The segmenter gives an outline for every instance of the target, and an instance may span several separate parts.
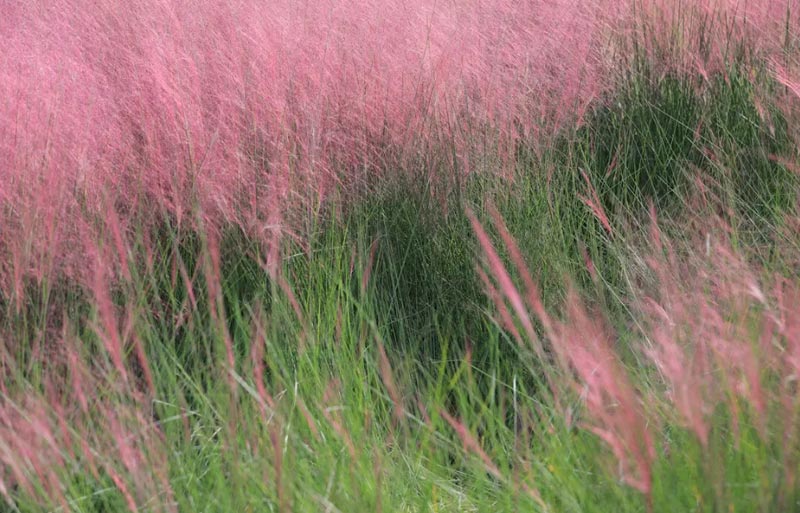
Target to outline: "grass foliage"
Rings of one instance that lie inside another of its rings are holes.
[[[483,156],[500,171],[463,173],[463,141],[456,136],[429,147],[417,158],[376,159],[358,171],[370,177],[321,200],[297,237],[284,237],[279,249],[235,222],[211,222],[203,197],[188,210],[154,207],[159,222],[108,223],[91,234],[84,272],[20,277],[0,297],[0,461],[0,511],[377,512],[545,511],[549,512],[800,511],[800,413],[796,385],[800,364],[800,297],[797,280],[797,148],[786,80],[776,79],[766,61],[741,59],[713,72],[645,69],[639,62],[593,102],[580,123],[561,127],[546,145],[534,130],[501,142]],[[492,156],[508,144],[512,158]],[[12,260],[2,272],[15,277]]]

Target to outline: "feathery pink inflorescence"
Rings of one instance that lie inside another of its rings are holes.
[[[22,294],[22,279],[66,271],[81,276],[85,241],[80,226],[93,226],[115,209],[119,217],[108,217],[116,248],[133,214],[169,214],[179,223],[192,221],[199,207],[206,222],[236,222],[268,243],[280,238],[286,229],[286,203],[323,201],[332,188],[356,181],[355,168],[376,171],[392,155],[413,158],[422,145],[451,144],[466,170],[470,168],[471,145],[487,133],[500,140],[547,133],[570,121],[580,121],[590,102],[610,86],[629,35],[668,46],[678,52],[674,62],[700,63],[703,70],[718,68],[726,45],[747,37],[768,56],[781,47],[775,26],[796,15],[795,0],[706,0],[691,9],[711,15],[693,18],[664,0],[632,3],[620,0],[491,0],[486,2],[384,1],[253,2],[146,0],[139,2],[67,0],[4,3],[0,34],[5,46],[0,63],[0,198],[4,205],[0,243],[9,263],[2,271],[7,286]],[[706,42],[698,42],[689,20],[707,20]],[[674,45],[675,25],[694,35]]]
[[[490,271],[513,308],[515,316],[523,326],[527,326],[524,333],[539,355],[544,355],[546,350],[542,346],[533,326],[534,320],[541,325],[550,349],[555,356],[553,363],[559,368],[555,371],[548,367],[549,361],[542,362],[553,394],[557,399],[561,394],[559,388],[565,385],[577,392],[588,411],[590,419],[585,427],[609,445],[620,464],[624,479],[629,485],[649,496],[652,486],[651,467],[655,457],[654,444],[638,394],[625,372],[614,351],[611,335],[599,319],[584,308],[578,296],[572,291],[567,299],[567,317],[563,322],[547,313],[513,239],[495,211],[495,224],[512,256],[515,266],[527,283],[528,293],[524,304],[487,234],[473,216],[473,224]],[[493,292],[498,308],[506,313],[505,300]]]
[[[146,0],[142,2],[58,0],[5,4],[0,33],[5,45],[0,65],[0,196],[3,202],[3,244],[24,274],[48,268],[43,252],[54,251],[64,268],[81,269],[80,251],[69,250],[80,239],[78,218],[103,219],[112,205],[121,212],[162,211],[185,223],[198,205],[207,221],[239,223],[264,238],[278,238],[290,192],[318,201],[335,185],[351,180],[341,172],[357,165],[376,166],[390,146],[411,152],[419,141],[468,136],[453,128],[458,120],[488,126],[503,135],[563,121],[599,92],[602,63],[595,50],[607,35],[607,0],[447,3],[419,0],[410,3],[367,0],[305,2],[190,2],[183,0]],[[124,231],[126,219],[109,218],[114,235]],[[28,237],[14,246],[19,233]]]
[[[743,419],[756,428],[765,442],[777,441],[787,448],[784,464],[788,476],[794,480],[796,462],[792,454],[798,442],[796,379],[800,374],[800,297],[797,284],[778,277],[773,291],[766,291],[756,269],[741,254],[733,250],[724,223],[704,223],[708,239],[701,241],[702,251],[690,252],[683,248],[680,256],[658,227],[655,212],[651,213],[650,243],[645,256],[650,277],[630,301],[639,318],[641,340],[628,342],[632,351],[646,357],[658,372],[656,380],[641,382],[629,375],[615,346],[614,333],[606,328],[603,312],[591,312],[573,289],[567,296],[562,319],[551,315],[543,308],[534,283],[525,285],[532,291],[523,300],[484,228],[472,217],[473,226],[486,259],[487,273],[480,270],[489,294],[500,313],[503,326],[523,345],[530,342],[542,355],[541,343],[550,355],[542,366],[557,401],[560,387],[570,385],[585,409],[585,427],[606,443],[620,464],[623,480],[649,497],[652,489],[652,468],[661,416],[643,407],[645,398],[676,414],[666,414],[666,422],[675,422],[693,433],[704,449],[708,449],[714,411],[723,405],[728,409],[734,433],[738,433]],[[525,282],[532,281],[516,245],[496,212],[493,220],[514,265]],[[782,421],[778,429],[766,423],[772,408],[780,408]],[[572,424],[572,409],[563,412],[567,423]],[[537,331],[529,328],[534,321],[541,329]]]

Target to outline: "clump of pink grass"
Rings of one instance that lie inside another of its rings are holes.
[[[295,2],[190,2],[183,0],[36,1],[3,3],[0,30],[4,51],[0,63],[0,192],[5,291],[20,295],[24,279],[42,280],[53,273],[84,274],[87,226],[92,234],[112,209],[120,216],[112,231],[121,234],[157,215],[170,215],[179,225],[202,217],[205,224],[234,223],[271,245],[291,228],[286,211],[320,205],[336,187],[354,186],[396,159],[413,159],[444,145],[464,170],[478,171],[487,147],[494,148],[493,163],[511,159],[514,139],[535,138],[580,119],[593,100],[613,84],[614,69],[632,53],[631,40],[655,56],[657,47],[670,47],[676,62],[699,62],[705,72],[724,65],[728,46],[745,39],[767,56],[782,48],[776,25],[797,19],[796,0],[704,1],[686,11],[675,2],[607,0],[448,2],[343,1]]]
[[[797,26],[800,19],[800,3],[796,0],[763,1],[755,0],[704,0],[689,2],[666,0],[652,0],[636,3],[637,14],[631,18],[628,27],[636,36],[629,39],[657,71],[677,71],[687,73],[698,73],[707,80],[712,73],[726,73],[736,59],[763,61],[779,56],[785,57],[793,52],[798,40]]]
[[[599,92],[602,65],[594,49],[603,46],[606,1],[578,0],[555,4],[541,1],[452,4],[422,0],[411,2],[271,2],[268,8],[257,2],[197,2],[153,0],[138,2],[61,0],[4,4],[0,33],[5,45],[0,70],[0,159],[5,164],[0,180],[4,248],[16,273],[45,275],[47,267],[81,268],[81,258],[67,248],[85,244],[77,228],[103,218],[110,207],[125,215],[117,228],[124,231],[134,212],[157,210],[186,223],[198,206],[207,222],[233,222],[266,239],[279,237],[287,202],[320,202],[331,189],[356,177],[346,175],[359,167],[373,173],[392,147],[412,155],[423,141],[451,140],[466,163],[471,136],[460,125],[489,126],[502,136],[564,121]]]
[[[652,501],[653,467],[661,437],[659,429],[667,422],[683,427],[695,436],[705,456],[710,455],[709,440],[716,410],[723,406],[730,415],[730,429],[739,434],[743,422],[754,427],[765,444],[777,443],[784,448],[781,463],[790,488],[795,483],[798,445],[798,402],[794,384],[800,374],[797,355],[800,344],[800,285],[776,276],[771,289],[742,255],[733,250],[723,223],[713,226],[704,223],[712,240],[702,240],[694,251],[680,253],[659,228],[654,211],[651,215],[651,247],[645,249],[650,286],[637,291],[629,306],[637,313],[641,327],[638,340],[631,342],[631,350],[651,363],[656,374],[647,378],[629,373],[617,348],[616,334],[607,328],[602,312],[591,311],[573,289],[567,296],[562,317],[555,317],[544,309],[539,294],[515,243],[496,211],[493,222],[526,289],[520,293],[482,225],[473,216],[472,223],[486,258],[488,273],[481,270],[490,295],[497,306],[501,324],[524,346],[532,345],[538,355],[545,355],[542,366],[556,403],[568,424],[574,422],[571,410],[563,405],[564,395],[570,388],[583,406],[583,426],[608,445],[620,466],[621,478]],[[706,462],[697,462],[702,469]]]
[[[161,428],[151,415],[151,406],[145,395],[128,381],[121,381],[113,364],[107,369],[96,361],[88,362],[81,356],[69,330],[65,325],[58,351],[51,355],[43,371],[45,378],[45,393],[9,390],[0,399],[0,497],[11,505],[22,495],[42,506],[73,510],[63,479],[77,467],[97,480],[107,477],[120,494],[128,510],[136,512],[155,497],[159,498],[154,511],[175,512],[176,505],[168,479],[167,453]],[[102,387],[104,394],[94,393]]]

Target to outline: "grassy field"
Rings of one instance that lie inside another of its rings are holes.
[[[245,138],[226,124],[213,130],[188,116],[196,105],[109,88],[130,114],[151,115],[148,97],[186,123],[172,129],[159,117],[128,120],[99,98],[91,101],[90,122],[112,111],[121,134],[81,127],[78,117],[49,127],[33,114],[76,115],[80,89],[58,88],[59,102],[25,110],[12,100],[2,104],[0,157],[8,157],[9,171],[1,180],[0,404],[0,511],[353,512],[800,512],[800,237],[798,135],[800,42],[794,2],[750,2],[752,18],[725,15],[726,1],[702,14],[665,0],[646,17],[630,1],[631,18],[604,19],[597,33],[613,33],[614,66],[595,64],[588,96],[581,88],[553,97],[565,72],[526,79],[548,92],[515,112],[525,88],[509,89],[508,125],[499,114],[461,118],[419,115],[410,102],[389,113],[409,122],[405,133],[388,122],[309,109],[308,119],[285,115],[292,136],[247,129]],[[0,2],[12,21],[25,20],[26,33],[0,21],[0,33],[16,44],[40,30],[24,7]],[[112,58],[109,48],[64,36],[63,44],[95,69]],[[320,121],[321,134],[353,138],[314,149],[309,121],[330,115],[336,129]],[[17,58],[0,59],[5,92],[35,75],[11,74],[23,54],[16,45]],[[225,150],[194,145],[206,131],[239,148],[236,168]],[[192,36],[199,22],[174,4],[169,20]],[[166,66],[152,80],[171,94],[182,72]],[[465,74],[493,72],[477,53],[461,56]],[[227,34],[234,51],[247,54],[247,46],[209,19],[209,35]],[[525,3],[525,14],[571,12],[545,3]],[[201,77],[223,76],[224,70],[194,55]],[[516,8],[499,2],[489,32]],[[297,79],[299,98],[316,87],[310,74]],[[570,55],[588,59],[583,42],[569,40]],[[203,106],[218,97],[190,81]],[[543,43],[535,50],[556,63],[562,55]],[[118,62],[125,73],[135,68],[133,57]],[[201,55],[217,54],[176,37]],[[342,21],[343,40],[358,32]],[[311,57],[301,45],[286,55]],[[42,27],[56,23],[42,10]],[[141,27],[161,26],[142,16]],[[85,22],[75,14],[64,27]],[[343,96],[352,83],[340,77]]]

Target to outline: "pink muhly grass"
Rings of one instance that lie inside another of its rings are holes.
[[[711,377],[708,362],[709,357],[702,348],[697,348],[691,353],[674,343],[676,326],[666,311],[654,302],[648,305],[662,322],[651,329],[650,338],[653,343],[653,348],[646,350],[645,354],[656,363],[662,375],[671,385],[671,399],[677,410],[683,417],[687,425],[695,434],[704,446],[708,445],[709,424],[708,419],[710,405],[708,397]]]
[[[371,276],[372,271],[375,264],[376,257],[379,244],[379,239],[377,238],[373,240],[370,246],[369,255],[363,273],[361,284],[361,293],[363,294],[366,292]]]
[[[340,392],[340,382],[334,379],[329,382],[325,390],[323,399],[324,403],[320,409],[325,418],[345,445],[353,462],[357,461],[357,452],[351,436],[346,429],[341,415],[339,411],[341,405],[333,404]]]
[[[797,477],[798,453],[800,438],[800,399],[797,393],[797,385],[800,380],[800,313],[800,286],[780,279],[776,284],[773,295],[776,301],[774,315],[762,334],[762,347],[775,342],[776,337],[779,345],[775,355],[774,365],[779,369],[782,380],[779,391],[779,403],[782,409],[783,432],[781,442],[784,449],[784,468],[788,482],[795,485]]]
[[[297,400],[297,406],[301,414],[305,420],[309,428],[314,439],[318,441],[321,439],[321,436],[315,420],[302,399],[298,397]]]
[[[226,375],[231,395],[235,400],[238,396],[238,389],[235,376],[237,370],[234,349],[234,343],[228,328],[225,306],[221,266],[221,258],[218,234],[211,230],[206,233],[206,242],[202,268],[208,300],[210,317],[215,336],[221,338],[224,346],[226,367]],[[231,415],[232,420],[236,415]]]
[[[591,211],[608,234],[612,236],[613,232],[608,216],[606,214],[598,195],[588,176],[584,170],[581,170],[581,173],[586,182],[589,192],[589,197],[579,196],[579,198]],[[613,170],[614,162],[616,159],[616,154],[608,168],[607,175]]]
[[[404,424],[405,411],[403,399],[395,382],[390,363],[383,344],[378,339],[377,343],[378,347],[379,365],[379,369],[382,380],[388,392],[393,405],[394,418],[396,423]]]
[[[780,55],[785,51],[790,40],[797,37],[796,28],[800,19],[800,2],[796,0],[752,0],[748,1],[730,0],[701,0],[687,3],[668,0],[647,0],[637,3],[635,16],[630,19],[631,40],[636,41],[640,52],[644,52],[652,65],[662,72],[698,73],[707,79],[711,73],[726,72],[732,56],[740,47],[750,52],[749,57],[752,62]]]
[[[277,425],[270,426],[269,437],[273,452],[273,463],[275,475],[275,484],[278,496],[278,510],[280,513],[291,511],[286,492],[284,480],[283,465],[283,450],[281,442],[280,431]]]
[[[781,64],[776,60],[772,61],[773,71],[773,75],[776,81],[785,87],[790,92],[798,98],[800,98],[800,80],[792,76],[787,68]]]
[[[117,418],[113,411],[109,411],[109,430],[113,437],[116,444],[117,454],[121,462],[130,474],[134,475],[137,474],[143,463],[144,458],[140,452],[133,446],[129,440],[131,436],[123,427]]]
[[[104,430],[112,434],[114,445],[107,442],[109,446],[105,449],[107,457],[112,458],[106,463],[106,468],[117,462],[121,462],[131,483],[134,487],[133,491],[140,502],[145,502],[150,497],[160,496],[164,498],[158,505],[159,510],[175,512],[176,508],[173,491],[169,481],[166,440],[158,423],[153,420],[142,406],[134,402],[130,405],[108,404],[105,416],[109,421]],[[116,411],[109,411],[112,407]]]
[[[576,373],[579,379],[575,386],[592,419],[586,427],[609,445],[623,468],[623,478],[632,487],[649,496],[652,484],[651,467],[655,457],[655,448],[641,404],[641,400],[614,352],[610,335],[580,304],[580,299],[572,291],[567,299],[566,321],[557,325],[556,338],[551,340],[554,348]]]
[[[128,382],[128,374],[124,360],[124,347],[118,324],[117,309],[113,302],[109,289],[110,283],[106,276],[106,269],[102,258],[96,257],[94,285],[92,289],[101,325],[97,331],[114,367],[124,382]]]
[[[254,0],[234,3],[146,0],[134,4],[117,0],[37,0],[5,6],[0,31],[5,53],[0,61],[0,151],[0,199],[7,208],[0,212],[0,251],[9,263],[0,271],[4,289],[22,297],[24,278],[60,272],[82,279],[87,242],[75,228],[83,221],[106,219],[123,277],[128,275],[125,238],[129,217],[144,225],[168,215],[180,225],[236,223],[265,245],[268,269],[274,275],[280,256],[278,245],[290,230],[294,214],[325,202],[334,188],[360,186],[357,169],[402,168],[398,163],[439,148],[454,149],[462,169],[473,169],[471,159],[486,159],[484,138],[495,140],[498,160],[512,165],[515,142],[520,137],[542,140],[559,128],[580,120],[593,101],[614,85],[617,68],[631,53],[631,39],[654,57],[675,53],[670,66],[700,68],[707,74],[724,67],[724,58],[740,40],[751,43],[758,59],[780,56],[800,15],[798,0],[704,0],[690,5],[662,0],[635,2],[612,0],[441,2],[433,1],[321,0],[300,5],[290,0],[272,2],[267,12]]]
[[[503,480],[504,477],[501,471],[482,447],[479,440],[470,433],[467,426],[444,410],[440,410],[439,413],[457,434],[463,445],[465,451],[473,454],[479,458],[487,472],[496,478]],[[542,498],[538,490],[520,481],[518,484],[522,486],[523,490],[541,506],[544,511],[549,511],[549,508]]]
[[[122,275],[127,281],[131,281],[131,274],[128,263],[128,250],[125,237],[119,216],[114,208],[106,208],[106,224],[110,233],[117,255],[116,255]]]
[[[171,505],[172,492],[167,478],[163,442],[159,427],[152,422],[142,404],[124,390],[109,386],[109,379],[115,378],[97,370],[90,371],[85,361],[78,356],[70,339],[64,339],[65,349],[63,356],[54,354],[53,368],[45,367],[46,395],[26,390],[24,401],[16,402],[6,395],[0,405],[0,478],[6,486],[17,485],[28,497],[68,509],[65,494],[70,474],[77,468],[84,468],[96,479],[101,479],[101,473],[110,477],[132,511],[137,511],[137,499],[163,494],[169,499],[162,504],[164,511],[174,511]],[[103,387],[109,393],[88,400],[87,391]],[[65,367],[70,376],[62,374]]]
[[[135,513],[139,511],[136,501],[130,491],[128,486],[122,477],[117,472],[117,471],[110,467],[105,470],[109,475],[117,488],[123,496],[129,511]]]
[[[545,369],[553,394],[558,398],[561,381],[573,375],[577,379],[569,384],[580,396],[591,418],[586,427],[607,443],[622,466],[624,481],[649,497],[651,489],[651,468],[655,455],[653,440],[648,430],[640,399],[613,351],[610,335],[582,306],[579,297],[572,291],[567,300],[566,320],[562,322],[553,318],[545,311],[532,279],[528,273],[520,252],[495,212],[496,221],[519,272],[523,274],[529,289],[528,303],[523,303],[503,263],[479,222],[472,216],[473,226],[488,262],[489,269],[512,306],[516,315],[527,325],[526,332],[532,339],[535,334],[528,312],[532,312],[543,326],[550,348],[554,353],[562,374],[557,375],[549,369]],[[538,337],[530,341],[540,344]],[[548,366],[549,358],[541,362]],[[503,304],[498,303],[498,308],[505,308]]]
[[[58,389],[58,385],[54,384],[54,379],[51,378],[46,381],[46,395],[57,422],[59,435],[64,449],[68,456],[73,459],[77,456],[73,444],[73,438],[70,432],[67,416],[67,408],[63,405],[64,398],[60,396]]]
[[[527,308],[521,295],[514,284],[499,255],[492,244],[488,235],[472,212],[466,211],[479,242],[485,253],[487,263],[499,285],[499,291],[503,294],[510,304],[514,313],[524,329],[526,335],[540,357],[544,356],[538,342],[533,323],[527,312]],[[507,310],[502,309],[505,320],[509,318]]]
[[[543,364],[542,370],[556,399],[559,397],[558,388],[551,375],[549,365],[550,359],[547,355],[542,342],[536,332],[533,322],[534,317],[540,322],[546,334],[553,334],[554,324],[545,309],[539,293],[539,288],[527,268],[522,252],[508,230],[500,214],[493,205],[489,205],[489,212],[516,269],[521,275],[525,288],[525,301],[521,296],[487,234],[480,223],[471,211],[466,211],[486,257],[489,268],[498,283],[498,287],[493,287],[484,270],[478,267],[478,274],[486,285],[490,295],[500,311],[504,325],[513,327],[510,331],[521,345],[525,346],[524,339],[533,349]],[[506,306],[506,301],[501,298],[500,292],[507,298],[518,321],[522,324],[526,338],[521,338],[511,314]]]
[[[453,417],[446,410],[441,410],[439,413],[453,429],[459,437],[463,444],[465,450],[478,456],[486,469],[490,474],[502,480],[503,476],[499,469],[483,449],[479,441],[473,436],[469,432],[468,428],[464,424]]]
[[[71,378],[71,383],[74,394],[79,406],[84,413],[88,414],[90,406],[86,393],[84,385],[87,380],[87,371],[75,348],[68,348],[68,367]]]
[[[273,242],[285,233],[287,207],[301,199],[319,203],[334,187],[356,180],[340,173],[366,161],[369,168],[392,146],[408,157],[419,140],[431,146],[451,140],[465,162],[471,157],[473,136],[459,126],[488,127],[505,139],[567,121],[604,88],[600,50],[612,26],[608,13],[619,7],[617,0],[572,0],[555,4],[539,0],[518,3],[495,0],[454,5],[431,1],[393,2],[327,0],[300,5],[286,0],[271,3],[268,14],[253,0],[236,3],[145,0],[136,4],[113,1],[59,0],[18,3],[0,26],[5,51],[0,70],[0,160],[9,165],[0,179],[0,197],[10,208],[2,213],[3,225],[27,235],[36,251],[17,249],[19,273],[40,272],[44,263],[32,255],[45,250],[53,255],[52,264],[79,275],[82,244],[72,228],[75,217],[106,217],[123,268],[125,216],[136,213],[153,222],[164,211],[182,225],[198,210],[208,223],[237,222],[269,244],[269,267],[274,270],[277,255]],[[3,244],[11,245],[16,235],[9,234]],[[108,198],[118,198],[110,212]]]
[[[259,313],[253,318],[254,330],[252,341],[251,356],[253,364],[255,385],[260,400],[259,404],[262,410],[262,414],[265,420],[276,410],[276,402],[272,396],[267,390],[265,384],[265,348],[267,343],[263,320],[259,317],[261,310],[257,305],[255,311]]]
[[[142,372],[147,390],[151,395],[151,397],[155,397],[157,393],[153,376],[147,357],[142,339],[134,333],[131,337],[136,357]]]
[[[486,273],[481,267],[477,267],[476,270],[486,290],[489,297],[497,307],[499,311],[501,319],[502,328],[508,331],[517,342],[522,342],[523,339],[515,324],[513,316],[509,311],[503,298]]]
[[[643,351],[655,363],[662,375],[671,386],[670,397],[677,410],[683,417],[687,425],[705,447],[708,442],[711,382],[710,356],[706,347],[686,345],[681,340],[682,336],[695,337],[690,327],[679,324],[695,312],[692,306],[681,300],[681,291],[675,277],[677,258],[671,247],[664,247],[663,236],[658,226],[654,206],[650,206],[651,223],[650,236],[656,255],[648,259],[650,269],[656,274],[661,303],[650,297],[642,299],[642,309],[650,315],[651,323],[648,328],[648,336],[652,344]]]
[[[680,265],[675,249],[665,241],[656,224],[655,216],[651,214],[651,238],[654,242],[654,255],[648,258],[648,264],[658,281],[652,292],[643,296],[641,307],[647,318],[646,334],[651,344],[643,351],[658,368],[669,387],[670,398],[687,427],[693,431],[704,446],[708,444],[709,417],[719,402],[725,400],[734,413],[734,422],[738,417],[737,397],[750,405],[762,435],[766,435],[765,419],[770,398],[762,382],[764,373],[774,367],[770,360],[773,349],[765,333],[759,338],[752,333],[757,325],[769,330],[772,307],[756,276],[741,256],[733,252],[723,238],[712,243],[704,242],[706,257],[683,257],[684,264]]]
[[[759,269],[733,248],[726,235],[732,231],[723,222],[706,219],[689,221],[690,229],[680,248],[660,231],[654,210],[651,206],[651,233],[639,259],[647,263],[647,279],[636,282],[629,305],[636,314],[642,340],[630,348],[648,359],[658,373],[648,378],[631,378],[614,347],[614,337],[604,325],[602,314],[589,311],[573,288],[568,292],[562,320],[546,313],[521,254],[496,211],[490,211],[514,267],[531,292],[523,300],[489,236],[473,215],[471,219],[486,259],[488,271],[478,270],[509,332],[523,345],[529,331],[515,328],[535,319],[544,336],[533,333],[535,344],[547,343],[543,365],[555,398],[565,384],[579,396],[588,416],[584,426],[607,444],[619,462],[625,482],[650,497],[657,431],[653,429],[662,419],[680,425],[695,435],[708,456],[713,423],[721,421],[712,414],[720,407],[728,409],[730,426],[739,437],[742,421],[755,428],[763,444],[779,443],[786,448],[783,458],[787,479],[795,480],[796,449],[800,441],[800,403],[797,399],[796,384],[800,371],[800,316],[795,314],[800,296],[796,282],[777,277],[773,291],[766,290]],[[644,397],[664,403],[647,413],[642,403]],[[700,228],[703,237],[692,237],[693,229]],[[565,411],[567,423],[571,423],[572,411]]]

